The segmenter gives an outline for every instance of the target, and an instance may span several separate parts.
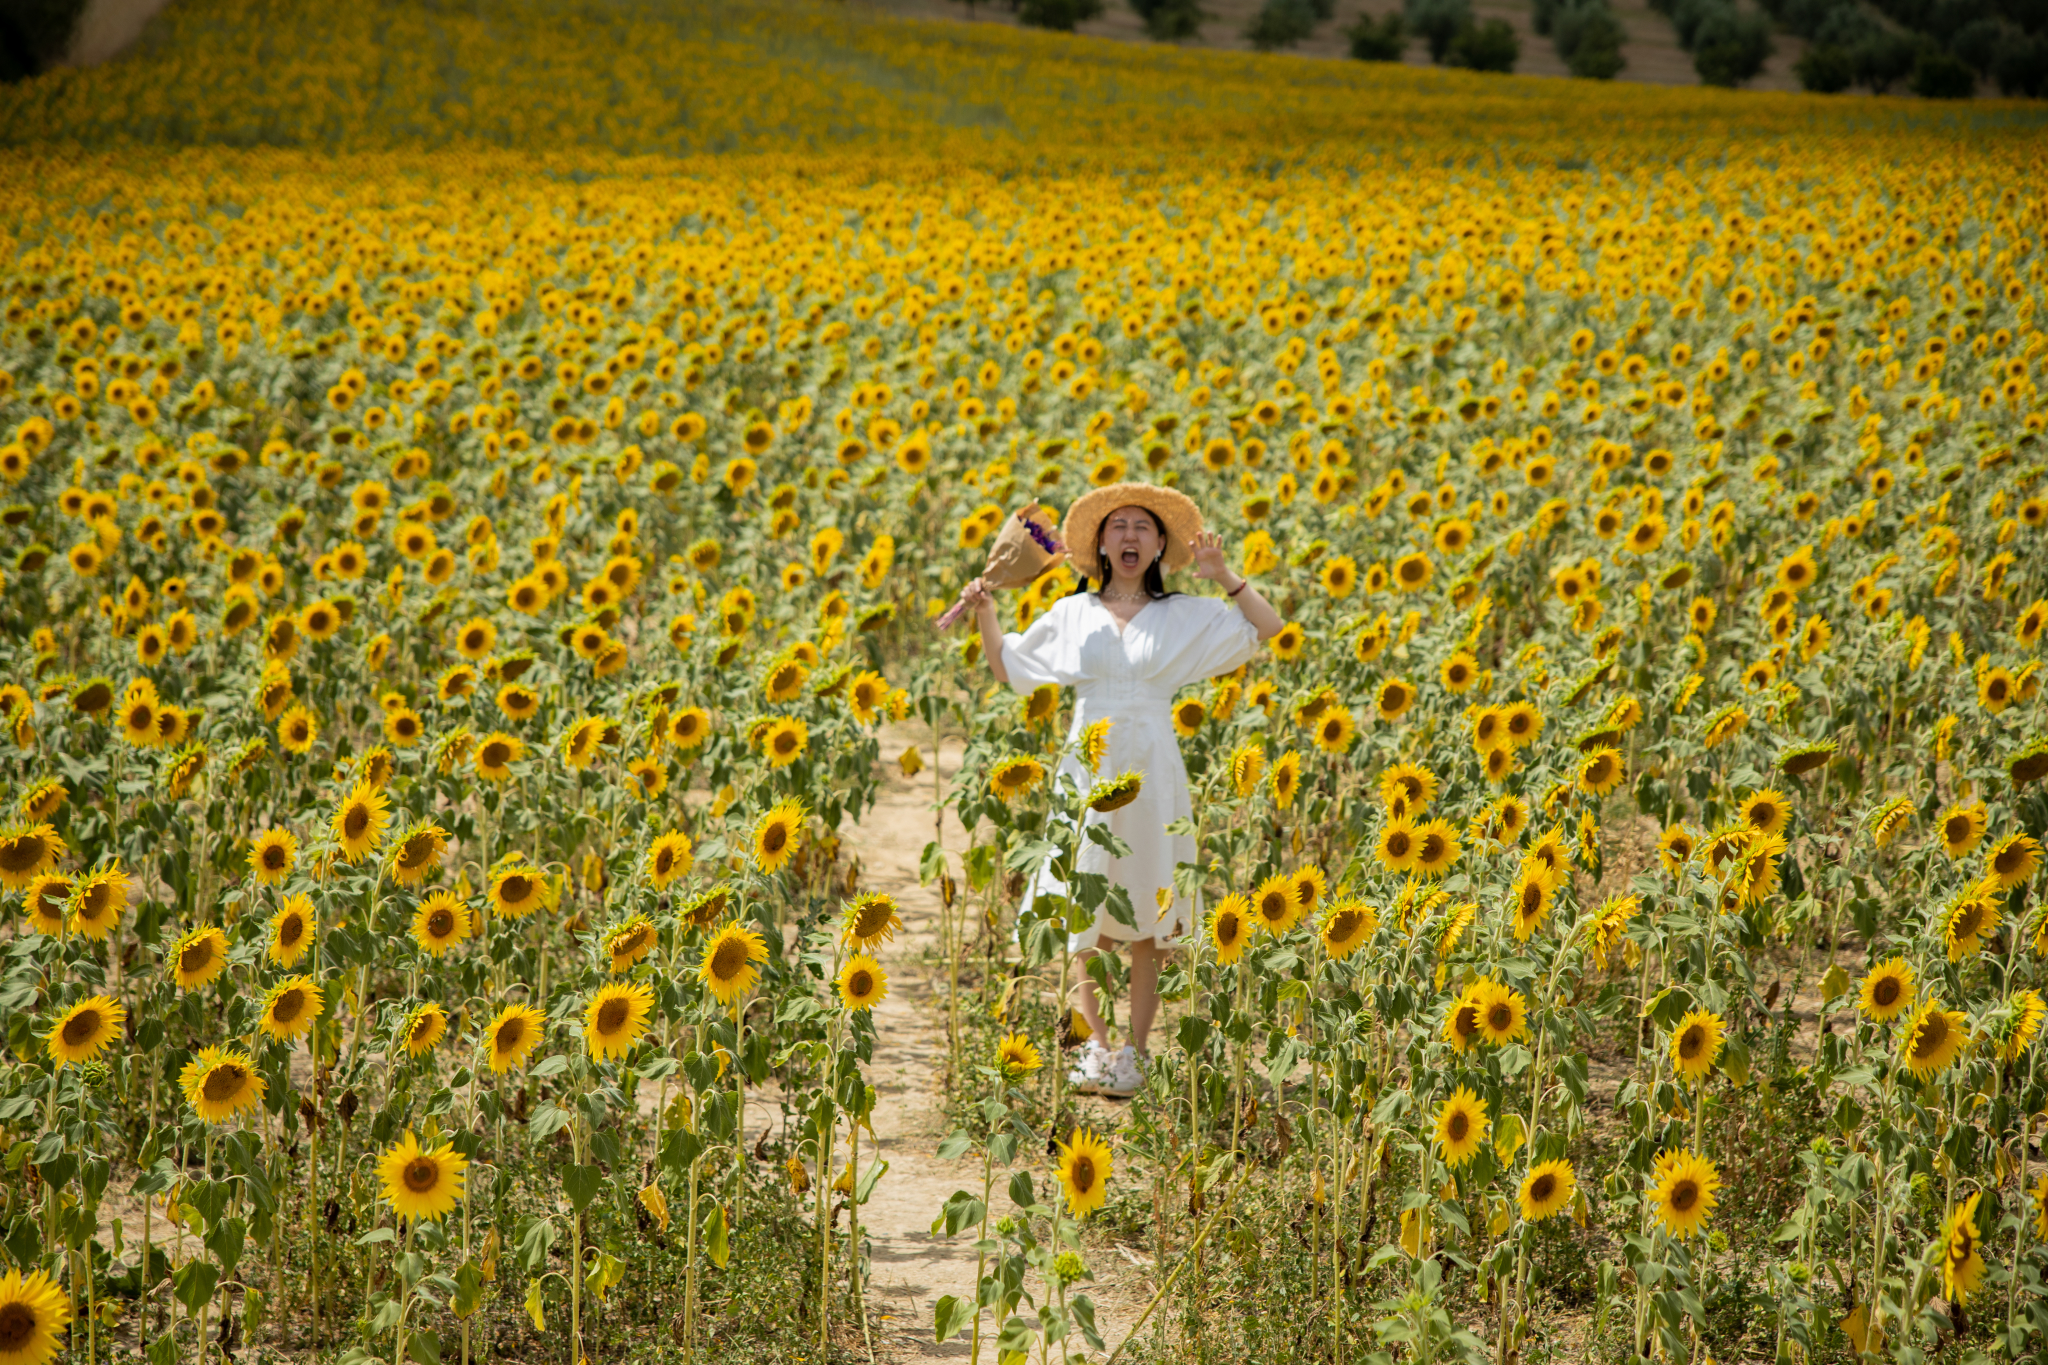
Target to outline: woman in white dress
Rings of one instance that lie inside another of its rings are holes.
[[[1144,776],[1139,798],[1109,815],[1089,814],[1129,844],[1130,856],[1116,858],[1090,841],[1080,854],[1081,870],[1105,875],[1128,893],[1136,930],[1099,911],[1092,929],[1072,941],[1084,959],[1077,1004],[1092,1033],[1070,1078],[1080,1090],[1127,1096],[1138,1087],[1157,1004],[1162,955],[1203,912],[1171,895],[1176,864],[1196,862],[1196,841],[1165,827],[1193,814],[1188,781],[1171,718],[1171,703],[1180,688],[1238,669],[1284,626],[1279,614],[1227,563],[1220,536],[1204,530],[1193,500],[1171,489],[1130,482],[1092,491],[1070,508],[1062,535],[1071,562],[1093,585],[1058,602],[1020,634],[1001,632],[991,594],[978,578],[964,588],[961,599],[975,612],[986,659],[995,678],[1023,694],[1047,682],[1075,690],[1073,728],[1061,770],[1085,791],[1094,780],[1071,753],[1083,728],[1098,719],[1110,720],[1101,778],[1134,771]],[[1113,945],[1130,949],[1128,1043],[1113,1053],[1085,957]],[[1196,576],[1222,586],[1224,597],[1197,597],[1166,591],[1163,573],[1194,564]],[[1064,890],[1052,877],[1041,873],[1026,890],[1026,900]]]

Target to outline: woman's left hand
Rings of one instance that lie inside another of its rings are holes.
[[[1232,575],[1227,562],[1221,536],[1214,531],[1204,530],[1194,536],[1191,547],[1196,566],[1195,573],[1197,577],[1220,583],[1227,581]]]

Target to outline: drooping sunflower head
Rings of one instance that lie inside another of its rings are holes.
[[[1982,1196],[1981,1191],[1973,1194],[1955,1210],[1945,1226],[1943,1236],[1942,1278],[1945,1292],[1952,1301],[1961,1302],[1979,1288],[1987,1267],[1981,1254],[1982,1236],[1977,1226],[1977,1212]]]
[[[767,945],[762,935],[751,927],[736,923],[724,927],[706,943],[698,971],[699,979],[721,1005],[729,1008],[753,990],[760,977],[759,965],[768,959]]]
[[[869,1010],[887,996],[887,977],[879,963],[864,952],[851,955],[843,966],[837,982],[839,998],[843,1007],[849,1010]]]
[[[228,943],[220,928],[208,926],[190,931],[173,945],[168,955],[168,963],[177,985],[187,991],[199,989],[219,975],[227,963]]]
[[[1121,809],[1135,801],[1142,792],[1143,774],[1139,772],[1127,772],[1096,783],[1089,790],[1083,802],[1089,809],[1098,813],[1107,814]]]
[[[433,1148],[423,1145],[410,1130],[380,1156],[377,1168],[382,1195],[400,1221],[440,1218],[453,1211],[463,1197],[467,1159],[449,1142]]]
[[[893,938],[895,932],[903,926],[895,900],[884,893],[867,893],[847,902],[842,917],[842,931],[846,940],[864,950],[871,949]]]
[[[1254,923],[1249,901],[1240,894],[1232,894],[1219,901],[1211,912],[1208,925],[1210,941],[1216,952],[1218,963],[1226,965],[1238,961],[1250,936]]]
[[[90,1061],[122,1035],[122,1027],[127,1017],[125,1009],[110,996],[98,995],[76,1002],[57,1017],[46,1039],[47,1050],[60,1071],[67,1064]]]

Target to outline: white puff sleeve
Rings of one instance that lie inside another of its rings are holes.
[[[1079,633],[1074,627],[1074,604],[1082,599],[1070,595],[1036,618],[1024,632],[1004,634],[1002,661],[1013,689],[1021,694],[1048,683],[1066,687],[1082,682]]]
[[[1176,689],[1233,671],[1253,658],[1260,648],[1256,627],[1232,604],[1217,598],[1184,596],[1175,598],[1176,611],[1171,630],[1163,633],[1163,652],[1155,678]]]

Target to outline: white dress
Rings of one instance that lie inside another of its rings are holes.
[[[1003,661],[1012,687],[1021,694],[1048,683],[1076,690],[1069,755],[1059,768],[1085,792],[1094,781],[1133,771],[1144,775],[1139,797],[1110,814],[1088,813],[1088,823],[1104,823],[1130,846],[1130,856],[1115,858],[1094,842],[1084,842],[1079,860],[1082,871],[1105,875],[1128,892],[1137,927],[1134,931],[1099,909],[1091,932],[1073,937],[1073,947],[1092,946],[1096,934],[1119,940],[1176,938],[1202,910],[1175,900],[1163,915],[1158,904],[1159,889],[1173,886],[1176,864],[1196,862],[1198,845],[1190,834],[1168,835],[1166,825],[1193,814],[1188,780],[1171,717],[1171,703],[1181,687],[1236,670],[1260,650],[1256,628],[1225,599],[1177,595],[1147,603],[1119,633],[1117,622],[1094,593],[1078,593],[1060,600],[1022,632],[1003,636]],[[1110,720],[1106,757],[1092,778],[1072,751],[1084,726],[1104,717]],[[1046,869],[1038,873],[1024,893],[1027,907],[1040,894],[1064,895],[1063,885]]]

